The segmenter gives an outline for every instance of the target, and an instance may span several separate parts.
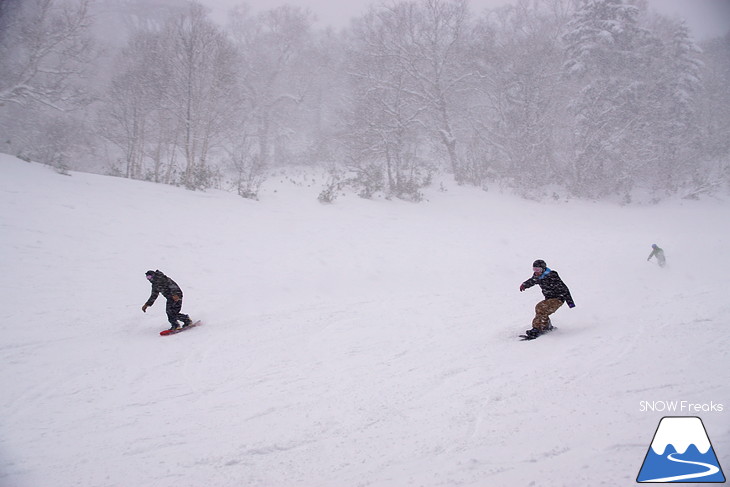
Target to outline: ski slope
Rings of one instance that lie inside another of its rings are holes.
[[[641,412],[640,400],[724,404],[724,411],[672,413],[701,416],[721,465],[730,465],[729,294],[730,202],[712,199],[629,207],[578,201],[529,202],[504,194],[450,185],[447,192],[430,188],[421,204],[343,196],[330,206],[316,202],[322,184],[309,176],[270,178],[258,203],[222,191],[192,192],[174,187],[89,174],[60,175],[45,167],[0,154],[0,357],[0,487],[373,486],[632,486],[663,412]],[[515,338],[529,327],[540,289],[518,290],[538,257],[557,270],[572,292],[577,308],[562,307],[552,318],[559,330],[529,343]],[[160,268],[185,290],[184,311],[205,324],[169,338],[157,334],[167,326],[162,297],[145,314],[140,310],[151,290],[143,272]],[[666,249],[668,268],[645,261],[654,242]]]

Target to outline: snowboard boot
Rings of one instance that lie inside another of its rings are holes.
[[[529,337],[534,338],[536,338],[544,332],[540,330],[535,328],[531,328],[533,329],[527,330],[525,334]]]
[[[186,328],[190,326],[193,322],[189,317],[183,324],[182,328]]]

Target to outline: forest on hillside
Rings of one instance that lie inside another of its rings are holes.
[[[644,0],[521,0],[497,9],[473,12],[465,0],[405,0],[376,3],[342,30],[316,28],[312,12],[289,5],[255,13],[244,3],[230,11],[224,24],[214,21],[208,8],[193,1],[149,0],[5,0],[0,3],[0,151],[51,165],[60,171],[79,170],[182,186],[194,190],[221,188],[255,199],[263,181],[282,167],[303,166],[327,169],[329,178],[319,197],[328,202],[345,185],[365,198],[377,194],[417,201],[436,174],[447,174],[460,184],[506,188],[530,199],[569,197],[631,201],[639,191],[657,200],[670,196],[692,197],[730,192],[730,34],[696,43],[686,24],[650,11]]]

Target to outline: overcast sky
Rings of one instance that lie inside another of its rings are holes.
[[[730,0],[648,0],[651,7],[659,12],[672,17],[676,16],[686,19],[695,36],[699,40],[725,34],[730,28]],[[350,19],[364,12],[370,4],[377,3],[377,0],[245,0],[255,11],[263,10],[286,4],[308,8],[318,17],[321,26],[328,25],[338,28],[347,27]],[[213,9],[214,18],[223,22],[226,13],[232,6],[240,4],[242,0],[199,0]],[[501,6],[508,3],[512,0],[469,0],[473,12],[478,12],[487,7]]]
[[[695,35],[700,41],[709,37],[721,36],[730,31],[730,0],[648,0],[651,7],[659,12],[672,17],[676,16],[685,19]]]

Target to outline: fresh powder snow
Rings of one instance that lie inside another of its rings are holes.
[[[730,465],[729,297],[730,202],[717,199],[667,201],[650,207],[571,200],[536,203],[502,193],[452,185],[427,188],[422,204],[342,196],[328,206],[316,201],[321,185],[304,176],[269,178],[257,203],[222,191],[193,192],[170,186],[83,173],[59,174],[47,167],[0,154],[0,293],[4,314],[0,323],[0,483],[1,487],[370,486],[633,486],[658,423],[665,414],[701,416],[721,465]],[[575,309],[560,308],[551,319],[559,330],[529,343],[516,338],[530,326],[535,304],[543,298],[538,288],[518,292],[538,257],[560,273],[577,303]],[[172,337],[158,335],[167,325],[162,297],[144,314],[140,309],[150,294],[147,269],[161,269],[185,291],[183,311],[204,325]],[[676,401],[725,407],[694,411],[642,410],[642,401]],[[666,250],[666,269],[647,259],[653,242]]]

